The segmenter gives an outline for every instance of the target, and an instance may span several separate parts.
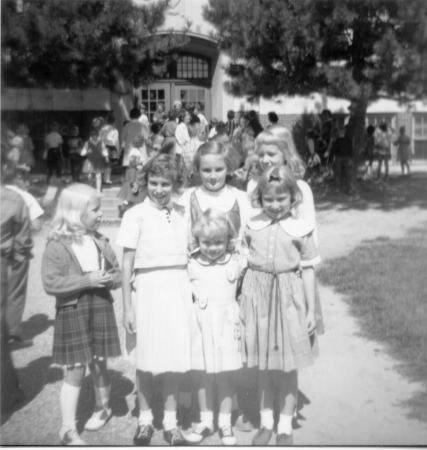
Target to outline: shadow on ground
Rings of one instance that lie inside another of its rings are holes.
[[[421,208],[427,208],[427,173],[414,172],[411,176],[392,176],[386,184],[384,181],[365,181],[358,179],[358,197],[353,197],[342,194],[334,193],[335,187],[333,180],[329,180],[320,185],[312,186],[317,211],[323,211],[332,209],[340,211],[377,209],[381,211],[388,211],[402,209],[411,206],[417,206]]]
[[[23,335],[25,336],[25,339],[34,339],[38,335],[42,334],[49,328],[54,325],[54,320],[49,320],[47,314],[35,314],[25,321],[22,324]]]
[[[57,367],[50,367],[52,361],[51,357],[45,356],[32,361],[24,368],[17,369],[18,378],[20,382],[20,386],[26,396],[23,402],[16,408],[8,414],[1,417],[1,426],[8,421],[12,415],[34,400],[40,393],[45,385],[60,381],[63,377],[63,370]]]
[[[129,407],[125,398],[134,391],[134,383],[120,372],[115,370],[109,369],[109,373],[111,378],[112,387],[111,392],[110,403],[112,410],[113,416],[122,417],[129,413]],[[81,392],[77,412],[77,417],[79,418],[78,427],[79,432],[83,431],[83,426],[91,416],[93,412],[95,404],[95,395],[93,386],[92,377],[87,370],[88,375],[85,378]]]

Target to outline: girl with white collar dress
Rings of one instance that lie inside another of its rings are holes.
[[[303,196],[291,171],[283,166],[269,168],[262,174],[253,196],[262,208],[262,212],[249,220],[243,238],[243,244],[248,250],[248,269],[243,281],[240,308],[243,332],[243,358],[249,367],[259,367],[258,392],[261,416],[261,428],[252,441],[252,445],[267,445],[273,435],[275,387],[279,391],[280,415],[277,432],[277,445],[292,445],[292,417],[295,409],[298,389],[297,370],[310,366],[317,352],[315,308],[315,280],[313,266],[320,261],[313,236],[314,225],[296,217],[295,210]]]
[[[195,299],[194,307],[197,319],[192,345],[192,368],[198,371],[198,393],[201,421],[185,439],[191,444],[198,444],[206,437],[213,433],[213,383],[217,383],[219,409],[218,426],[222,444],[228,446],[237,445],[231,424],[232,399],[234,392],[234,372],[242,367],[240,348],[239,307],[236,300],[236,292],[242,272],[246,266],[246,260],[237,258],[231,254],[234,250],[235,230],[224,212],[209,208],[201,216],[193,228],[193,234],[199,246],[199,250],[193,254],[188,266],[189,273]]]
[[[151,406],[153,389],[153,374],[163,374],[164,418],[164,438],[171,446],[183,446],[186,442],[176,421],[177,399],[182,375],[191,369],[191,328],[194,323],[191,286],[187,271],[188,254],[189,216],[185,208],[172,202],[172,194],[177,192],[186,178],[170,155],[160,154],[149,160],[143,169],[142,176],[147,188],[148,196],[144,201],[125,212],[118,235],[116,243],[124,248],[123,257],[123,289],[124,325],[126,332],[126,352],[136,366],[136,383],[140,412],[134,441],[137,446],[149,445],[154,432]]]

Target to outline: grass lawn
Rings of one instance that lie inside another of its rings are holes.
[[[350,304],[351,311],[360,321],[363,334],[368,338],[382,342],[389,348],[392,355],[400,362],[399,370],[411,379],[423,383],[424,389],[417,397],[410,400],[411,416],[427,422],[427,271],[427,237],[424,229],[414,229],[406,238],[395,240],[380,238],[365,242],[347,256],[327,261],[318,273],[319,279],[322,283],[332,286],[340,293],[345,294]],[[388,227],[394,224],[383,224]]]

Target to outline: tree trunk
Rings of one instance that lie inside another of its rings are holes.
[[[353,165],[351,185],[352,191],[358,195],[357,176],[360,159],[360,155],[362,154],[364,148],[365,134],[365,120],[368,103],[366,99],[362,98],[352,101],[350,117],[347,128],[348,136],[352,139],[353,147]]]

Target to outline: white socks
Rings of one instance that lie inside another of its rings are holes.
[[[270,430],[273,430],[274,426],[274,419],[273,410],[262,410],[260,411],[261,419],[261,426]]]
[[[280,414],[280,417],[277,429],[277,434],[284,434],[291,435],[292,433],[292,423],[293,415],[287,416],[289,415]]]
[[[96,400],[96,404],[95,408],[98,409],[107,409],[109,405],[109,401],[111,388],[111,383],[109,386],[105,387],[100,387],[94,386]]]
[[[231,413],[219,413],[218,418],[218,427],[221,428],[225,426],[227,427],[231,427]]]
[[[61,389],[60,394],[60,405],[62,417],[62,430],[65,434],[65,432],[76,427],[76,414],[78,401],[81,387],[76,387],[64,382]]]
[[[177,428],[177,424],[176,411],[169,411],[165,410],[164,413],[163,426],[165,431],[169,431],[175,428]]]
[[[152,410],[150,409],[145,411],[141,410],[140,410],[139,414],[138,423],[140,425],[152,425],[153,419],[153,417]]]
[[[201,422],[202,423],[211,430],[213,431],[214,430],[213,421],[214,416],[213,415],[213,411],[209,411],[203,412],[201,410],[200,414]]]

